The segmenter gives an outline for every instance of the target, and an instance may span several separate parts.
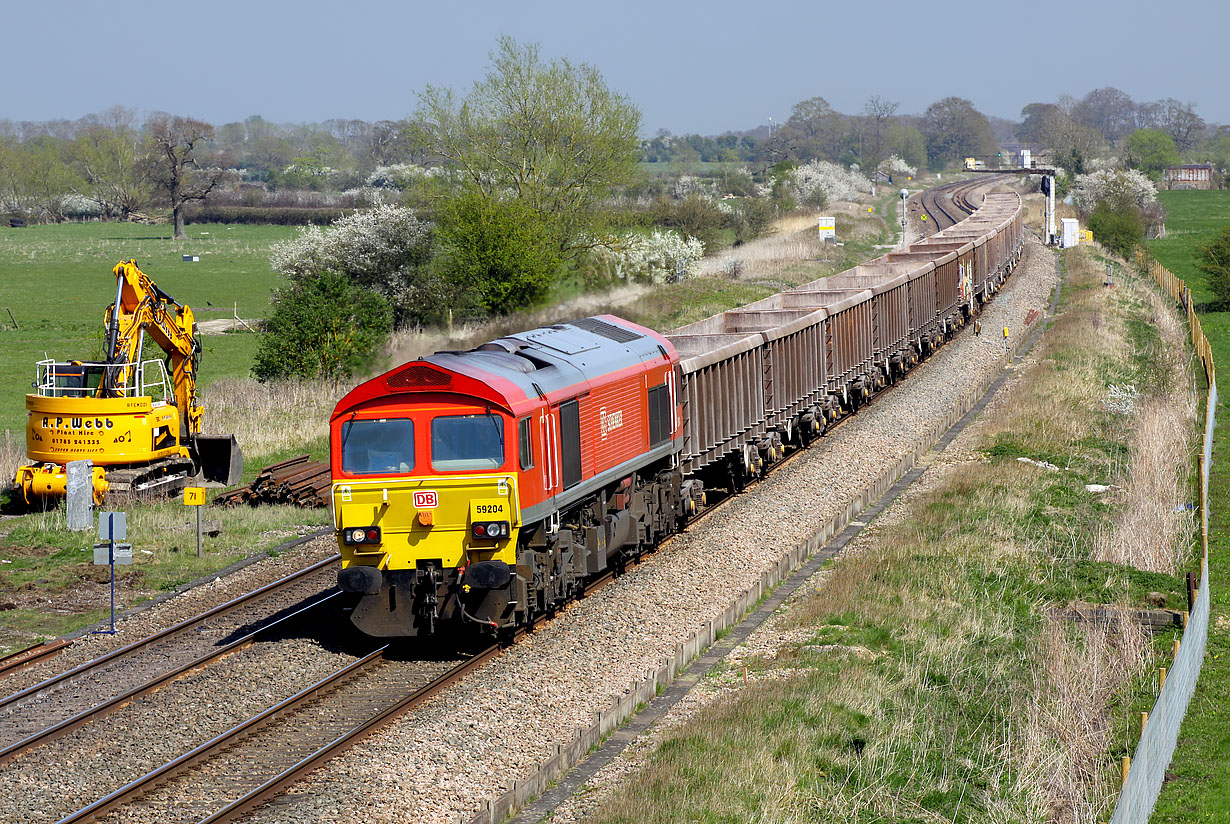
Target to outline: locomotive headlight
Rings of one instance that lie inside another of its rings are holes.
[[[347,545],[375,544],[380,542],[381,538],[381,531],[379,527],[375,526],[347,528],[342,531],[343,542]]]
[[[473,538],[487,540],[497,540],[502,537],[508,537],[511,533],[509,522],[477,522],[472,525],[471,532]]]

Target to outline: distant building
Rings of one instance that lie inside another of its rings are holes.
[[[1163,182],[1166,189],[1212,189],[1213,173],[1213,164],[1184,164],[1178,166],[1166,167],[1163,173]]]

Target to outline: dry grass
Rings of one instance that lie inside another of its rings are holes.
[[[1125,686],[1139,682],[1152,653],[1144,629],[1121,616],[1103,626],[1084,626],[1076,629],[1055,620],[1044,621],[1033,669],[1033,684],[1020,732],[1016,759],[1021,767],[1015,779],[1021,793],[1031,798],[1032,805],[1044,812],[1047,822],[1095,822],[1103,820],[1115,796],[1114,764],[1107,754],[1112,748],[1111,710]]]
[[[25,454],[24,432],[6,432],[0,446],[0,486],[6,485],[13,480],[19,466],[30,463]]]
[[[835,262],[841,259],[840,250],[836,247],[820,243],[813,227],[788,234],[778,234],[754,240],[740,246],[704,259],[698,269],[698,276],[719,276],[732,271],[732,267],[738,269],[740,278],[778,277],[795,268],[793,264],[800,262]]]
[[[1130,470],[1121,478],[1120,513],[1113,527],[1099,534],[1096,551],[1097,558],[1146,570],[1169,573],[1176,572],[1191,546],[1197,524],[1183,505],[1191,499],[1190,470],[1195,453],[1196,398],[1192,386],[1186,328],[1158,293],[1138,286],[1134,288],[1151,309],[1151,326],[1158,331],[1159,340],[1150,354],[1161,373],[1156,390],[1140,399],[1131,423]]]
[[[210,432],[235,434],[247,458],[260,460],[294,451],[320,451],[322,441],[327,443],[329,417],[336,402],[353,386],[355,382],[305,381],[276,381],[261,383],[251,379],[223,379],[202,392],[202,403],[210,411],[209,426]]]

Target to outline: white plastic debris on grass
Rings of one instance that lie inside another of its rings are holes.
[[[1018,461],[1052,471],[1059,471],[1060,467],[1045,461],[1040,461],[1025,457],[1017,457]]]

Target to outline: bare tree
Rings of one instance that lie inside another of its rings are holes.
[[[859,143],[859,158],[863,171],[874,180],[877,168],[887,153],[885,149],[885,135],[889,122],[899,105],[878,95],[870,97],[865,105],[863,116],[860,118]]]
[[[146,160],[150,181],[168,194],[174,223],[174,237],[178,239],[186,238],[183,207],[191,201],[201,200],[230,177],[228,171],[220,168],[206,168],[201,166],[200,157],[213,135],[213,126],[202,121],[159,113],[146,124],[147,142]]]
[[[1174,139],[1177,149],[1181,152],[1187,151],[1196,146],[1203,137],[1206,126],[1205,121],[1195,112],[1193,103],[1184,103],[1176,99],[1168,98],[1158,102],[1158,126],[1165,131]]]
[[[1085,163],[1101,149],[1103,142],[1102,135],[1097,130],[1063,111],[1060,107],[1055,107],[1043,114],[1039,133],[1043,143],[1052,149],[1054,162],[1066,169],[1072,174],[1081,174],[1086,171]]]
[[[1115,142],[1130,134],[1135,128],[1136,105],[1130,96],[1115,87],[1105,87],[1088,92],[1072,112],[1079,121],[1096,130],[1108,141]]]

